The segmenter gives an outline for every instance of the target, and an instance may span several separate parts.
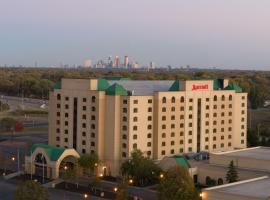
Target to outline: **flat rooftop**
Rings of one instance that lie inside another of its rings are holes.
[[[229,156],[240,157],[256,159],[263,160],[270,160],[270,148],[268,147],[256,147],[252,148],[248,148],[240,150],[226,152],[218,153],[213,153],[218,155]]]
[[[235,183],[227,184],[206,189],[203,191],[211,191],[229,194],[248,197],[257,198],[267,199],[270,195],[270,179],[268,176],[264,176],[259,178],[251,179],[244,181],[240,181]]]

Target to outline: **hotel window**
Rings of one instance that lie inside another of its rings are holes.
[[[172,97],[171,102],[171,103],[175,103],[175,97]]]
[[[206,118],[209,118],[209,113],[206,113]]]
[[[175,111],[175,107],[171,107],[171,111],[174,112]]]
[[[137,139],[137,135],[133,135],[133,139]]]
[[[82,128],[86,128],[86,123],[83,123],[82,126]]]
[[[162,142],[162,146],[166,146],[166,143],[164,142]]]
[[[224,132],[224,128],[221,128],[221,132]]]
[[[180,111],[184,111],[184,107],[182,105],[180,108]]]
[[[189,134],[190,135],[192,135],[192,131],[190,129]]]
[[[152,108],[150,106],[148,109],[148,112],[152,112]]]
[[[93,131],[91,134],[92,139],[93,138],[95,138],[95,133]]]
[[[83,138],[84,137],[86,136],[86,132],[83,131],[82,134]]]
[[[127,144],[126,146],[126,143],[122,143],[122,148],[126,148]]]
[[[188,150],[190,152],[192,152],[192,147],[189,147]]]
[[[164,106],[162,109],[162,112],[166,112],[166,108]]]
[[[93,114],[91,117],[91,120],[95,120],[95,116]]]
[[[229,116],[232,116],[232,112],[229,112]]]
[[[94,113],[96,110],[96,109],[93,105],[92,110]]]
[[[224,124],[226,122],[223,120],[221,120],[221,124]]]
[[[213,133],[216,133],[216,129],[213,129]]]
[[[86,102],[88,100],[85,98],[83,98],[83,102]]]
[[[68,113],[65,113],[65,118],[68,118]]]
[[[165,150],[162,150],[161,153],[163,155],[165,155]]]
[[[180,140],[180,144],[183,144],[184,143],[183,140]]]
[[[216,144],[214,144],[213,147],[213,149],[216,149]]]
[[[241,118],[241,121],[244,122],[245,120],[245,118]]]
[[[244,140],[241,140],[241,144],[244,144],[245,143]]]
[[[138,104],[138,100],[134,100],[133,102],[134,104]]]
[[[151,121],[152,120],[152,116],[148,116],[148,121]]]
[[[225,147],[224,146],[223,142],[222,144],[221,142],[221,148]]]
[[[245,96],[242,96],[242,100],[246,99],[245,98]]]
[[[189,119],[192,119],[192,114],[189,114]]]
[[[229,99],[231,102],[232,98],[232,95],[229,95]]]
[[[93,129],[95,129],[95,124],[92,124],[91,127]]]
[[[175,133],[173,132],[171,132],[171,137],[175,137]]]
[[[86,150],[84,149],[82,149],[82,153],[85,154],[86,152]]]
[[[206,128],[205,133],[209,133],[209,129],[207,129]]]
[[[57,116],[59,117],[60,116],[60,112],[57,112]]]
[[[69,99],[69,97],[65,97],[65,100],[68,101]]]
[[[151,142],[148,142],[147,145],[149,147],[151,147]]]
[[[205,124],[207,127],[209,125],[209,121],[206,121]]]
[[[152,103],[152,99],[148,99],[148,103]]]
[[[241,134],[242,137],[245,135],[243,131]]]
[[[184,115],[180,115],[180,119],[184,119]]]
[[[122,137],[122,139],[127,139],[127,135],[123,134]]]
[[[232,122],[232,120],[230,119],[228,121],[230,125]]]
[[[60,104],[57,104],[57,108],[60,108],[61,107]]]
[[[166,138],[166,134],[164,133],[162,133],[162,138]]]
[[[87,110],[86,109],[86,106],[83,106],[83,111]]]
[[[206,98],[206,102],[209,102],[210,99],[208,98]]]
[[[133,111],[135,113],[139,112],[138,111],[138,108],[134,108]]]
[[[122,152],[122,157],[126,157],[126,153],[124,152]]]
[[[190,145],[192,143],[192,139],[189,139],[188,142]]]
[[[245,107],[245,103],[242,103],[242,107]]]
[[[123,113],[127,113],[127,108],[123,108]]]
[[[208,150],[209,146],[208,148],[208,145],[205,145],[205,149]]]
[[[152,136],[150,132],[148,135],[147,133],[147,138],[151,138]]]
[[[68,126],[68,121],[65,121],[65,126]]]
[[[84,139],[82,142],[82,145],[86,145],[86,141]]]
[[[95,103],[96,99],[96,97],[94,96],[92,96],[92,103]]]
[[[137,117],[133,117],[133,122],[137,122],[138,120],[138,118]]]
[[[189,102],[192,103],[193,101],[193,99],[189,99]]]
[[[213,121],[213,125],[217,125],[217,121]]]
[[[57,125],[60,125],[60,120],[57,120]]]
[[[137,126],[133,126],[133,130],[136,131],[137,130]]]
[[[148,130],[150,130],[152,129],[152,125],[148,125],[147,129],[148,127]]]
[[[231,139],[232,137],[232,135],[228,135],[228,139]]]
[[[214,99],[214,101],[217,101],[217,96],[215,94]]]
[[[224,117],[225,115],[224,111],[223,113],[222,111],[221,116]]]
[[[182,122],[180,125],[180,128],[184,128],[184,124]]]
[[[162,129],[166,129],[166,125],[162,125]]]
[[[68,134],[68,130],[66,128],[64,132],[66,134]]]
[[[231,146],[231,142],[229,142],[228,144],[229,148]]]
[[[189,127],[192,127],[192,123],[189,123]]]
[[[170,151],[172,155],[173,153],[174,155],[174,149],[173,149]]]
[[[228,131],[232,131],[232,127],[230,127],[229,126]]]
[[[225,96],[223,94],[221,99],[223,100],[221,101],[225,101]]]
[[[229,104],[229,108],[232,108],[232,104]]]
[[[225,109],[225,105],[223,103],[221,106],[222,109]]]
[[[95,142],[91,142],[91,146],[95,146]]]
[[[209,105],[206,105],[206,110],[209,110]]]
[[[208,137],[206,137],[205,140],[207,143],[209,141]]]
[[[184,132],[182,130],[180,133],[180,136],[184,136]]]
[[[166,97],[163,97],[162,99],[162,103],[166,103]]]
[[[213,113],[213,117],[217,117],[217,113]]]
[[[57,94],[57,100],[61,100],[61,95],[59,94]]]
[[[171,117],[171,120],[175,120],[175,116],[173,114]]]
[[[147,155],[150,156],[151,156],[151,151],[147,151]]]
[[[193,109],[192,106],[189,106],[189,110],[191,111]]]
[[[221,140],[224,140],[224,136],[221,136]]]
[[[183,153],[183,148],[180,148],[179,151],[181,153]]]
[[[127,100],[123,100],[123,104],[127,104]]]
[[[58,127],[56,130],[57,133],[60,133],[60,129]]]
[[[166,116],[162,116],[162,121],[165,121],[166,120]]]
[[[243,125],[241,125],[241,129],[245,129],[245,126]]]
[[[181,103],[185,102],[184,101],[184,97],[181,97],[180,100]]]
[[[86,115],[84,115],[86,114],[82,115],[82,119],[86,119]]]
[[[175,128],[175,124],[171,124],[171,128],[174,129]]]
[[[68,142],[68,138],[64,138],[64,141],[67,142]]]
[[[240,112],[243,114],[245,114],[245,111],[243,110]]]
[[[56,137],[56,141],[60,141],[60,137]]]
[[[217,105],[215,105],[214,104],[213,109],[217,109]]]

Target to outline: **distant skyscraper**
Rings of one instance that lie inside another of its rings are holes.
[[[119,68],[120,66],[120,60],[119,56],[115,56],[114,63],[114,67]]]
[[[85,60],[84,65],[84,67],[89,68],[93,67],[92,66],[92,62],[89,58],[88,60]]]
[[[124,67],[127,68],[128,68],[129,63],[129,59],[128,56],[125,56],[124,59]]]
[[[155,69],[155,63],[154,62],[150,62],[150,69]]]

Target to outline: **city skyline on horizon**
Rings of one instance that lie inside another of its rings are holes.
[[[121,62],[126,54],[143,66],[147,66],[152,61],[158,66],[165,66],[179,67],[189,65],[196,68],[239,69],[258,70],[269,70],[270,66],[270,37],[270,30],[267,25],[269,16],[268,9],[270,2],[266,0],[258,2],[250,0],[229,1],[221,0],[217,2],[212,0],[198,1],[180,1],[174,0],[166,2],[160,0],[138,1],[130,1],[118,0],[109,3],[104,0],[89,2],[85,1],[77,2],[70,0],[65,1],[61,0],[55,2],[51,0],[44,2],[38,2],[31,0],[22,1],[14,0],[0,3],[5,17],[0,19],[2,44],[0,48],[0,65],[13,65],[34,66],[36,61],[39,66],[56,66],[61,63],[71,65],[76,64],[81,66],[86,59],[91,59],[94,63],[111,55],[120,55]],[[13,12],[9,12],[12,8]]]

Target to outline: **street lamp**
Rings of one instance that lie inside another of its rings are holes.
[[[129,179],[129,184],[132,184],[133,183],[133,179]]]
[[[86,199],[88,198],[88,194],[84,194],[83,196],[85,200]]]
[[[164,178],[164,174],[161,173],[160,176],[161,180],[162,179]]]
[[[67,170],[69,168],[66,166],[64,166],[64,170]]]
[[[14,156],[10,159],[13,161],[15,161],[15,157]]]
[[[118,188],[116,187],[114,187],[114,192],[117,192],[118,190]]]

